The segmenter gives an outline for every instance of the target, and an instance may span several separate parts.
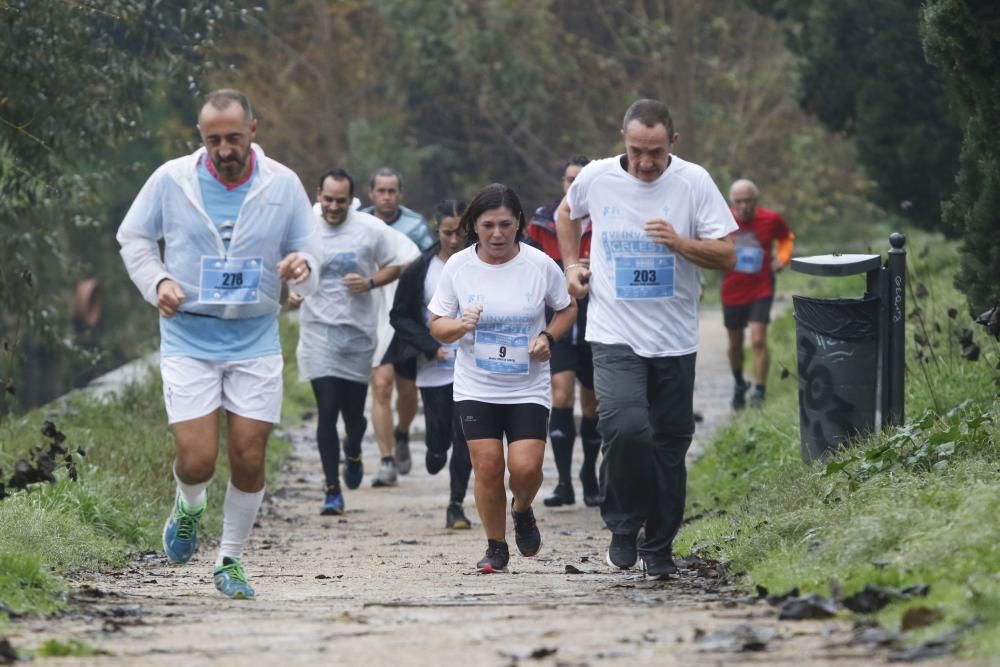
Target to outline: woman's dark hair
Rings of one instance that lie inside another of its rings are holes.
[[[518,221],[516,240],[520,240],[527,223],[522,205],[515,191],[505,184],[495,183],[482,189],[476,194],[463,214],[460,223],[460,227],[465,233],[467,246],[473,245],[479,240],[475,230],[475,223],[480,216],[487,211],[498,208],[508,208]]]
[[[437,203],[435,207],[435,222],[440,223],[445,217],[461,217],[465,211],[467,207],[464,201],[455,199],[444,199]]]

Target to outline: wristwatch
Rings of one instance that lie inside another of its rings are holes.
[[[539,335],[544,335],[548,340],[550,348],[554,346],[555,342],[553,335],[546,330],[542,330]]]

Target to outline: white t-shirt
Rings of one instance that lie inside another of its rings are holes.
[[[458,342],[449,344],[442,344],[443,349],[448,350],[449,356],[446,360],[433,359],[429,360],[423,355],[417,356],[417,368],[416,383],[418,387],[438,387],[447,385],[453,382],[456,353],[458,346]],[[424,308],[425,324],[430,318],[430,311],[425,308],[431,301],[439,283],[441,275],[446,263],[436,254],[429,263],[424,284]]]
[[[655,182],[647,183],[629,174],[622,165],[623,155],[594,161],[582,169],[566,194],[573,220],[590,214],[592,229],[590,297],[586,337],[589,342],[629,345],[638,356],[657,357],[686,355],[697,351],[699,290],[696,265],[660,244],[652,242],[644,231],[645,222],[654,219],[665,219],[683,237],[694,239],[721,239],[738,228],[724,198],[705,169],[672,155],[668,167]]]
[[[394,298],[398,283],[398,279],[378,288],[373,292],[378,318],[377,332],[378,337],[376,349],[372,362],[372,368],[379,367],[395,333],[390,322],[390,313],[394,302]],[[408,236],[374,216],[368,215],[380,223],[389,234],[395,249],[395,255],[391,265],[396,266],[405,266],[416,260],[420,255],[420,249]]]
[[[545,305],[557,311],[567,308],[571,302],[562,273],[555,262],[541,251],[521,243],[517,255],[505,264],[491,265],[479,259],[474,246],[453,255],[445,265],[436,291],[428,306],[429,312],[442,317],[459,317],[464,308],[474,304],[484,305],[476,330],[460,338],[454,372],[454,401],[471,400],[497,404],[537,403],[549,408],[551,404],[549,363],[530,359],[527,346],[545,327]]]

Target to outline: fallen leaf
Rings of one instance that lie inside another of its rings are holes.
[[[873,613],[885,607],[891,602],[902,598],[901,594],[893,590],[872,584],[866,584],[862,590],[843,599],[842,604],[848,609],[857,613]]]
[[[926,286],[922,283],[918,283],[915,289],[915,294],[917,298],[925,298],[929,295],[929,291]]]
[[[786,600],[779,609],[779,620],[798,620],[830,618],[836,615],[837,607],[835,602],[812,592],[811,594]]]
[[[753,652],[765,650],[768,642],[776,635],[774,629],[763,627],[757,627],[747,624],[742,624],[729,628],[721,629],[700,637],[696,634],[696,642],[699,646],[698,650],[702,652]]]
[[[929,626],[943,619],[943,615],[939,610],[924,606],[917,606],[907,609],[904,613],[901,622],[901,630],[905,632],[917,628]]]
[[[565,574],[584,574],[584,572],[578,568],[568,563],[565,567]]]

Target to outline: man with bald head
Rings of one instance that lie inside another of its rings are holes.
[[[721,289],[724,323],[728,333],[728,356],[735,381],[732,406],[736,410],[744,409],[750,384],[744,379],[744,333],[749,323],[753,365],[753,389],[749,399],[752,407],[760,407],[764,401],[769,364],[769,351],[767,345],[767,331],[774,290],[775,274],[780,271],[790,262],[794,236],[781,216],[773,211],[757,206],[759,191],[756,185],[748,179],[739,179],[732,184],[729,197],[731,208],[739,229],[731,234],[738,255],[735,269],[724,273]]]
[[[221,417],[225,417],[230,479],[225,493],[223,530],[213,578],[217,589],[232,600],[255,597],[242,566],[242,554],[264,495],[266,444],[273,425],[280,420],[282,397],[282,361],[277,318],[282,283],[305,296],[317,290],[322,244],[308,197],[295,173],[266,156],[254,141],[257,125],[248,98],[237,90],[223,88],[207,95],[200,109],[197,127],[203,146],[190,155],[171,160],[157,169],[139,192],[116,235],[128,273],[143,297],[160,312],[160,362],[167,416],[177,449],[172,472],[178,489],[163,532],[164,549],[170,562],[186,563],[196,551],[198,529],[218,455]]]

